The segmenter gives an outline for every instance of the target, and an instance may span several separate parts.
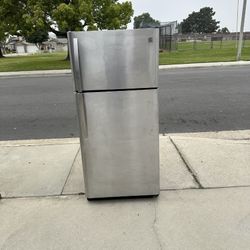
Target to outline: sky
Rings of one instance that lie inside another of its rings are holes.
[[[134,16],[137,16],[145,12],[149,12],[152,17],[162,22],[172,21],[176,21],[181,22],[185,18],[193,11],[199,11],[200,8],[207,7],[212,7],[216,13],[214,17],[217,21],[220,21],[220,27],[226,27],[232,32],[236,31],[237,9],[237,2],[239,1],[239,28],[240,26],[243,0],[130,0],[132,3],[134,11]],[[248,2],[246,13],[245,26],[245,31],[250,31],[250,0]],[[129,30],[133,28],[133,21],[128,26]]]

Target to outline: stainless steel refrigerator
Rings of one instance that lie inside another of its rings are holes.
[[[75,92],[80,129],[80,137],[86,195],[88,199],[99,198],[139,196],[153,196],[159,194],[159,153],[158,90],[158,61],[159,35],[157,29],[144,29],[140,30],[95,31],[87,32],[68,32],[71,61],[75,85]]]

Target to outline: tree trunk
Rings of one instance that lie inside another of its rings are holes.
[[[49,27],[49,30],[54,33],[57,37],[60,37],[67,38],[67,32],[63,31],[58,31],[54,29],[51,27]]]
[[[4,58],[3,52],[2,51],[2,46],[0,46],[0,58]]]
[[[67,49],[67,55],[65,59],[63,60],[69,61],[70,60],[69,47],[69,42],[68,40]]]
[[[70,61],[70,59],[69,50],[68,50],[66,58],[63,60]]]
[[[49,27],[50,31],[54,33],[57,37],[60,37],[67,38],[67,32],[63,31],[58,31],[51,27]],[[69,49],[69,45],[67,45],[67,55],[65,59],[63,59],[68,61],[70,60]],[[68,2],[70,1],[65,1]]]

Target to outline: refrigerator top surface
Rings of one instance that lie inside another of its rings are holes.
[[[71,62],[75,83],[75,90],[79,92],[101,90],[113,90],[126,89],[149,88],[153,88],[158,86],[158,64],[159,36],[158,29],[143,29],[139,30],[94,31],[86,32],[70,32],[68,33]]]

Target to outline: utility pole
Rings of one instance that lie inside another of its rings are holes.
[[[236,25],[236,37],[235,35],[236,39],[235,37],[236,42],[235,47],[237,50],[238,46],[238,26],[239,12],[239,0],[237,0],[237,10]]]
[[[239,61],[241,57],[242,48],[243,42],[243,34],[244,30],[245,16],[246,12],[247,0],[244,0],[243,3],[243,7],[242,14],[241,23],[240,34],[238,48],[237,56],[236,60]]]

